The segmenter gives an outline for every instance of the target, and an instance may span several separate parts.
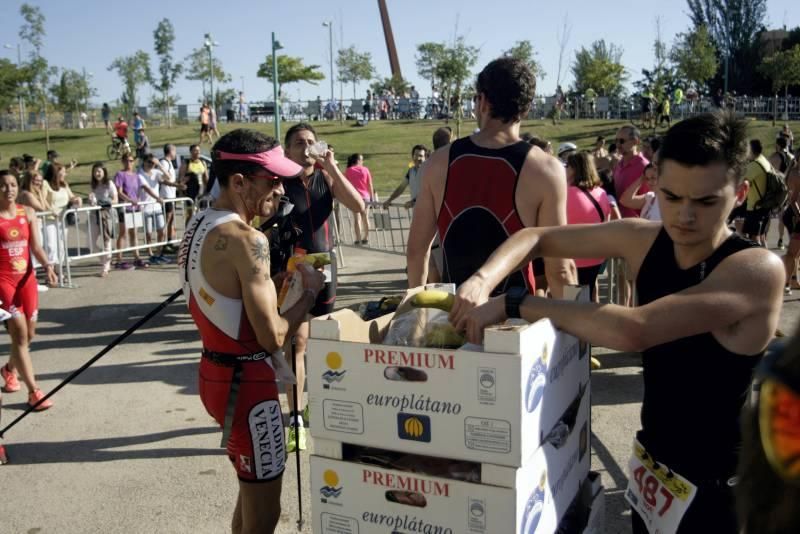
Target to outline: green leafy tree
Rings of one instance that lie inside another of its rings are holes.
[[[765,59],[761,66],[759,66],[759,71],[766,76],[772,81],[773,89],[776,93],[783,87],[786,100],[786,113],[788,116],[788,91],[790,86],[800,85],[800,45],[796,45],[788,50],[780,51]]]
[[[532,43],[528,40],[524,40],[522,41],[518,41],[509,49],[504,52],[503,55],[515,58],[524,61],[529,67],[533,73],[535,78],[544,79],[546,74],[540,62],[535,59],[537,54],[533,47]]]
[[[41,56],[41,52],[46,34],[44,25],[46,20],[39,7],[25,3],[20,6],[20,14],[25,22],[20,28],[18,34],[21,40],[27,42],[30,46],[29,62],[24,64],[22,82],[27,85],[27,92],[33,102],[38,106],[46,98],[50,79],[58,70],[50,67],[46,59]]]
[[[353,45],[347,48],[339,50],[336,62],[340,81],[353,84],[353,98],[356,99],[356,86],[358,82],[370,80],[374,77],[375,70],[372,64],[371,55],[369,52],[359,53]]]
[[[457,117],[461,110],[460,102],[464,86],[467,81],[472,75],[472,68],[477,62],[479,52],[478,48],[466,44],[463,36],[458,36],[455,40],[453,45],[445,48],[445,53],[441,62],[437,65],[436,74],[442,85],[442,93],[449,102],[455,96]]]
[[[438,66],[443,60],[445,56],[446,45],[442,43],[428,42],[417,45],[417,52],[415,57],[418,75],[422,78],[430,81],[432,90],[436,83],[437,77],[436,70]]]
[[[691,20],[695,29],[703,26],[707,26],[710,37],[720,54],[723,66],[727,60],[729,70],[728,75],[730,86],[740,92],[749,93],[753,83],[755,71],[752,67],[755,60],[754,51],[757,47],[757,35],[764,24],[767,11],[767,0],[687,0]]]
[[[174,46],[175,35],[174,28],[169,19],[163,18],[159,23],[153,34],[154,38],[154,46],[156,54],[159,58],[158,72],[160,76],[153,80],[153,87],[161,93],[162,109],[166,110],[168,128],[172,126],[171,119],[171,103],[174,99],[170,98],[170,92],[183,71],[183,65],[179,63],[174,62],[172,54]]]
[[[283,55],[277,55],[278,87],[278,99],[282,93],[282,85],[304,81],[316,85],[321,80],[325,79],[325,75],[321,71],[319,65],[304,65],[302,58]],[[270,53],[264,62],[260,64],[257,72],[257,76],[266,79],[271,82],[273,81],[273,73],[272,56]]]
[[[719,65],[716,48],[705,25],[700,25],[691,32],[678,34],[671,50],[670,57],[675,66],[677,77],[693,85],[699,90],[704,89],[709,81],[716,75]]]
[[[82,73],[72,69],[62,69],[58,82],[50,87],[50,92],[59,109],[63,111],[74,111],[79,112],[84,106],[90,97],[97,95],[97,91],[90,84],[89,76],[84,77]]]
[[[399,75],[396,75],[389,78],[377,79],[370,86],[374,95],[380,95],[385,91],[390,91],[397,95],[398,94],[404,94],[410,90],[410,84]]]
[[[201,81],[203,85],[203,100],[207,101],[205,86],[206,82],[211,78],[212,70],[215,83],[230,83],[232,79],[230,74],[226,73],[220,60],[214,56],[209,63],[208,51],[204,48],[196,48],[184,59],[185,67],[185,78],[192,81]],[[220,101],[218,94],[214,97],[216,101],[215,108]]]
[[[590,88],[598,92],[599,96],[620,96],[624,91],[623,83],[628,79],[627,71],[621,62],[623,49],[614,44],[608,44],[603,40],[593,42],[589,49],[582,47],[577,51],[571,69],[574,77],[573,90],[578,93],[583,94]]]
[[[12,105],[16,105],[16,101],[19,93],[20,85],[23,81],[24,75],[23,71],[13,62],[5,58],[0,58],[0,109],[5,109]]]
[[[152,81],[150,66],[150,58],[148,54],[140,49],[132,55],[119,57],[114,60],[108,68],[109,71],[116,71],[122,81],[124,88],[122,99],[128,114],[132,115],[133,110],[138,104],[138,87]]]

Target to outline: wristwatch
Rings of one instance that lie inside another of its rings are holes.
[[[526,287],[511,287],[505,294],[505,310],[508,318],[520,318],[520,306],[525,298],[529,293]]]

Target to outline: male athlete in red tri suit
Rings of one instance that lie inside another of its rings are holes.
[[[18,371],[29,390],[28,403],[35,405],[44,395],[37,387],[29,353],[29,345],[35,333],[38,310],[38,298],[37,283],[31,260],[32,253],[42,265],[46,265],[48,280],[54,286],[57,282],[56,276],[39,242],[39,223],[32,208],[16,204],[18,185],[16,177],[4,169],[0,173],[0,308],[3,312],[4,320],[11,338],[10,357],[8,363],[0,369],[4,384],[2,390],[7,393],[18,391],[20,386],[17,376]],[[52,407],[52,402],[48,400],[37,407],[37,412]],[[0,444],[0,463],[5,463],[5,451]]]
[[[433,153],[422,168],[422,189],[417,199],[408,242],[408,276],[410,288],[425,284],[431,243],[438,230],[443,257],[442,280],[459,285],[468,279],[509,236],[526,227],[566,225],[566,181],[564,168],[558,160],[521,140],[519,135],[520,121],[527,114],[534,96],[535,79],[525,63],[511,58],[500,58],[488,64],[479,75],[476,84],[475,109],[480,131],[472,136],[460,139]],[[575,271],[571,260],[545,258],[545,268],[549,288],[554,297],[563,297],[563,285],[575,282]],[[528,264],[499,284],[499,290],[505,291],[513,287],[533,294],[535,288],[532,266]]]
[[[286,158],[278,142],[255,131],[239,128],[220,138],[212,150],[212,171],[220,184],[220,195],[213,208],[197,214],[187,227],[179,254],[179,272],[190,311],[204,344],[199,373],[199,394],[207,410],[223,428],[222,446],[226,447],[239,479],[239,494],[232,522],[234,534],[273,532],[280,516],[281,475],[284,469],[286,453],[280,404],[273,361],[288,335],[294,332],[314,304],[325,277],[306,265],[300,266],[304,290],[302,298],[281,317],[278,313],[275,285],[270,277],[269,245],[265,236],[247,224],[256,216],[268,219],[276,213],[283,192],[282,179],[297,175],[302,169]]]

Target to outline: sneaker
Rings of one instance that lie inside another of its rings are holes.
[[[20,384],[18,378],[15,373],[9,369],[7,364],[0,368],[0,375],[6,383],[2,389],[3,392],[10,393],[16,392],[20,390]]]
[[[147,268],[149,267],[149,263],[143,260],[139,259],[138,259],[134,261],[134,266],[137,268]]]
[[[777,248],[781,250],[784,250],[785,246],[784,248],[783,240],[781,239],[779,239],[777,243]]]
[[[784,287],[784,294],[787,296],[791,296],[792,294],[792,288],[788,285]]]
[[[9,462],[5,447],[1,444],[0,445],[0,465],[3,465],[8,463]]]
[[[150,256],[148,260],[150,264],[155,265],[160,265],[164,263],[161,257],[159,256]]]
[[[299,426],[297,430],[298,432],[297,437],[295,434],[295,430],[294,426],[289,426],[287,434],[287,453],[295,452],[296,448],[296,444],[298,444],[301,451],[306,450],[307,446],[306,439],[306,430],[304,426]]]
[[[172,260],[168,258],[166,258],[163,254],[158,256],[159,260],[161,264],[171,264],[172,262]]]
[[[37,388],[37,389],[30,393],[28,399],[28,406],[33,407],[41,399],[45,396],[41,390]],[[36,407],[33,411],[43,411],[48,409],[53,406],[52,400],[48,400]]]
[[[135,268],[135,266],[127,262],[119,262],[113,265],[116,270],[123,270],[127,271],[136,269]]]
[[[41,284],[37,284],[37,290],[39,293],[46,292],[50,289],[49,288],[47,285]]]

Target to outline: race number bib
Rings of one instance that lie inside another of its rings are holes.
[[[697,487],[680,475],[669,470],[668,466],[659,463],[656,469],[653,460],[638,441],[634,440],[633,453],[629,462],[629,479],[625,497],[627,501],[643,520],[650,534],[671,534],[676,532],[681,521],[697,492]]]

